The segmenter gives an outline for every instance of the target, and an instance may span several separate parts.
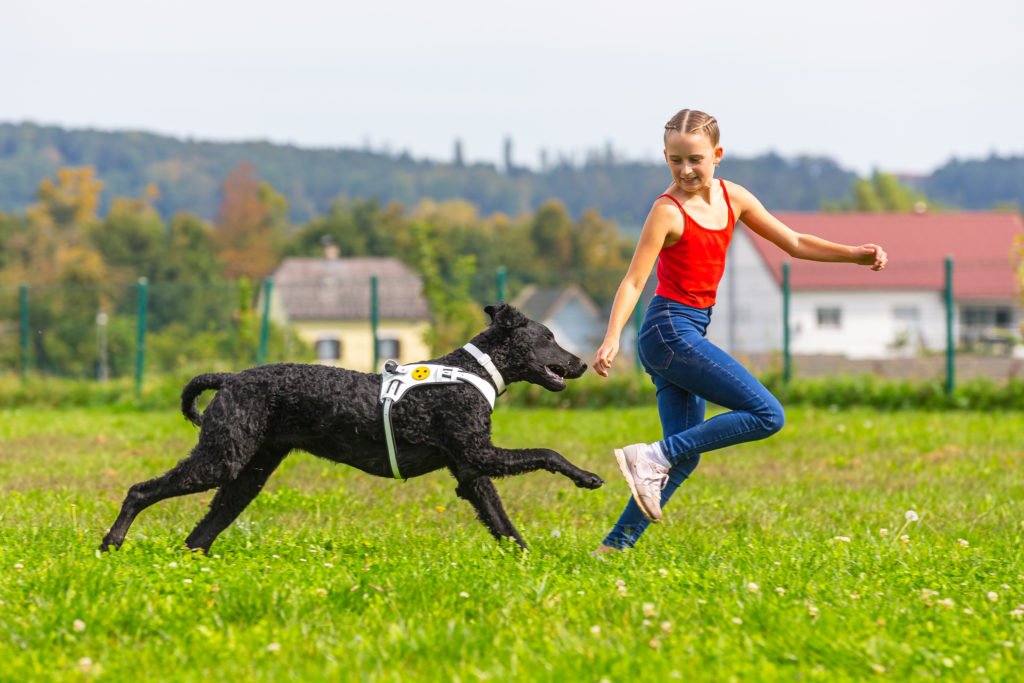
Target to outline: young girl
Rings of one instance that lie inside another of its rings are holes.
[[[658,284],[641,327],[637,346],[641,361],[655,384],[664,440],[650,444],[638,443],[613,451],[633,496],[618,521],[596,553],[633,547],[650,522],[660,522],[663,506],[699,463],[700,453],[773,435],[784,425],[783,407],[749,371],[705,338],[718,285],[724,271],[726,251],[737,219],[796,259],[854,263],[882,270],[888,258],[879,245],[845,246],[794,231],[770,214],[748,190],[734,183],[713,178],[723,154],[716,119],[700,111],[686,109],[677,113],[664,127],[664,156],[674,181],[655,202],[644,225],[630,265],[614,299],[605,339],[596,354],[594,369],[605,378],[618,352],[622,329],[631,316],[656,260]],[[730,410],[705,421],[705,401],[710,401]]]

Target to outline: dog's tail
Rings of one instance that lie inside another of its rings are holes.
[[[199,395],[208,390],[221,388],[226,380],[234,373],[205,373],[194,377],[183,389],[181,397],[181,407],[183,415],[195,425],[201,426],[202,418],[195,406],[195,400]]]

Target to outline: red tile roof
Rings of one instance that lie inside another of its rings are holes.
[[[954,296],[958,299],[1004,299],[1019,296],[1020,285],[1013,272],[1010,254],[1015,236],[1024,233],[1024,225],[1019,214],[1006,212],[922,213],[835,213],[779,212],[775,216],[797,232],[812,234],[834,242],[853,245],[876,243],[885,248],[890,261],[883,271],[875,272],[865,267],[848,264],[822,263],[793,259],[772,244],[744,228],[777,282],[781,283],[782,262],[790,262],[790,282],[792,290],[830,289],[872,289],[876,290],[925,289],[944,290],[945,258],[951,255],[953,259]]]

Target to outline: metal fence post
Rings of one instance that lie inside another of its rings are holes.
[[[270,300],[273,287],[273,278],[266,278],[264,285],[264,302],[257,364],[262,365],[266,359],[268,346],[269,328]]]
[[[782,263],[782,287],[783,309],[783,381],[787,383],[790,381],[792,373],[792,362],[790,344],[790,299],[791,295],[790,280],[790,266],[788,262]]]
[[[953,274],[953,256],[947,256],[945,260],[945,291],[947,347],[946,352],[946,392],[950,394],[954,391],[955,383],[955,352],[954,319]]]
[[[379,315],[378,284],[378,277],[374,274],[370,279],[371,301],[371,325],[373,349],[373,362],[372,371],[377,371],[379,364],[379,346],[378,337]]]
[[[140,398],[142,393],[145,353],[146,319],[147,313],[148,283],[147,278],[143,277],[138,280],[139,292],[139,301],[137,335],[136,369],[135,386],[137,396]]]
[[[505,267],[502,266],[497,269],[497,302],[506,301],[506,287],[507,273]]]
[[[20,286],[20,347],[22,379],[26,381],[29,367],[29,359],[28,355],[29,347],[29,318],[28,295],[28,285],[23,282]]]

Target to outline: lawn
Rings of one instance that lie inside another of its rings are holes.
[[[403,483],[371,477],[297,452],[288,458],[260,496],[215,543],[209,556],[185,552],[181,543],[203,514],[210,493],[165,501],[140,514],[120,551],[101,555],[96,548],[130,484],[162,473],[188,452],[197,432],[178,413],[89,410],[0,410],[0,680],[282,681],[287,680],[431,681],[898,680],[940,677],[952,680],[1024,680],[1024,504],[1024,413],[876,411],[790,408],[785,430],[769,440],[709,454],[634,551],[590,557],[629,495],[610,454],[612,446],[659,438],[655,408],[615,410],[509,409],[498,404],[494,441],[505,446],[550,446],[609,481],[599,491],[578,490],[565,478],[541,472],[497,482],[510,515],[531,547],[528,553],[495,542],[454,493],[454,480],[442,472]]]

